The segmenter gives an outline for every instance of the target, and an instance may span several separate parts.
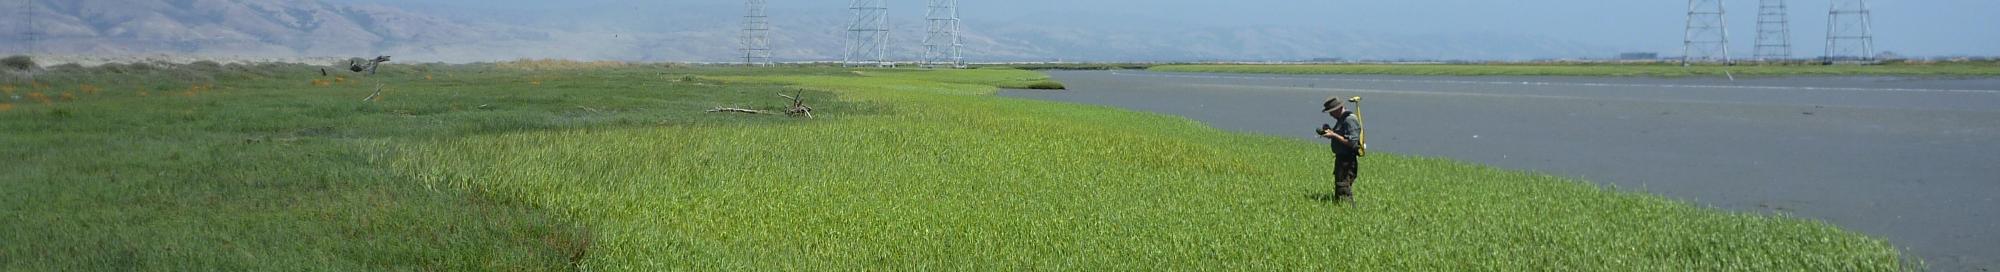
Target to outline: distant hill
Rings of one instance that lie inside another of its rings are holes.
[[[96,54],[100,55],[166,53],[213,55],[280,56],[308,55],[323,56],[368,54],[376,52],[419,53],[436,51],[438,47],[459,44],[478,44],[488,40],[515,40],[537,38],[534,31],[509,31],[506,27],[465,24],[388,7],[332,5],[314,1],[241,0],[70,0],[66,1],[36,1],[37,6],[32,7],[41,39],[38,51],[55,54]],[[0,24],[0,29],[25,29],[25,21],[17,16],[11,16]],[[25,48],[24,39],[10,38],[5,48],[16,51]]]
[[[648,11],[585,9],[524,14],[411,7],[337,4],[314,0],[68,0],[38,1],[32,9],[42,36],[38,51],[49,54],[98,55],[181,54],[191,55],[293,57],[396,55],[398,60],[459,62],[522,58],[553,58],[658,61],[730,61],[736,54],[736,10],[730,5],[657,6],[639,7]],[[1096,24],[1062,20],[967,18],[964,38],[968,60],[985,61],[1095,60],[1100,61],[1164,60],[1294,60],[1316,58],[1380,59],[1405,58],[1440,59],[1524,59],[1554,57],[1608,56],[1616,50],[1548,37],[1475,33],[1455,34],[1390,34],[1297,27],[1131,27],[1172,22],[1129,22],[1125,24]],[[773,45],[780,60],[838,60],[843,46],[844,12],[774,11]],[[923,27],[914,15],[901,15],[894,26],[892,56],[901,59],[917,59]],[[23,38],[0,39],[0,50],[18,52],[27,48]],[[12,16],[0,20],[0,28],[26,33],[24,21]]]

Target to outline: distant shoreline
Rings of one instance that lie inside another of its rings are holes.
[[[1744,64],[1731,66],[1715,65],[1699,65],[1687,67],[1673,64],[1419,64],[1397,65],[1373,64],[1237,64],[1165,65],[1148,67],[1149,71],[1174,72],[1324,75],[1352,74],[1357,75],[1493,76],[1606,76],[1619,77],[1766,76],[1898,76],[1923,77],[1989,77],[2000,76],[2000,62],[1982,62],[1896,63],[1869,65],[1766,65]]]
[[[214,56],[170,54],[134,54],[132,55],[34,55],[30,57],[40,66],[45,67],[60,65],[73,64],[84,66],[96,66],[113,63],[158,63],[187,64],[196,62],[207,61],[223,64],[282,63],[293,63],[317,65],[323,65],[345,61],[351,57],[265,57],[243,56]]]

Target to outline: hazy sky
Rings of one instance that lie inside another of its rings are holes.
[[[974,32],[982,20],[1018,22],[1029,21],[1114,25],[1136,21],[1173,21],[1186,24],[1178,26],[1145,25],[1136,27],[1177,27],[1289,25],[1375,32],[1428,33],[1470,32],[1543,35],[1627,51],[1650,51],[1679,56],[1687,2],[1671,0],[1316,0],[1242,0],[1220,1],[1169,0],[1024,0],[993,1],[960,0],[961,16]],[[1902,0],[1898,1],[1871,1],[1877,48],[1909,55],[2000,55],[2000,0]],[[529,10],[610,10],[740,7],[741,1],[713,0],[577,0],[561,1],[515,0],[465,1],[449,0],[329,0],[336,2],[378,3],[387,5]],[[1828,4],[1826,0],[1789,1],[1796,57],[1818,56],[1823,51]],[[1757,0],[1728,0],[1732,55],[1749,56],[1754,42]],[[846,13],[847,0],[770,0],[770,8],[777,11]],[[925,0],[890,0],[892,20],[920,21]]]

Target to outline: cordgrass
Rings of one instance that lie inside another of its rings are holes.
[[[1641,76],[1648,77],[1733,76],[1908,76],[1973,77],[2000,76],[2000,62],[1949,62],[1945,63],[1901,63],[1878,65],[1749,65],[1726,66],[1716,65],[1700,65],[1688,67],[1668,63],[1646,64],[1495,64],[1481,65],[1459,64],[1340,64],[1318,65],[1171,65],[1153,66],[1148,70],[1169,72],[1292,74],[1352,74],[1397,75],[1472,76],[1618,76],[1622,77]]]
[[[848,102],[889,106],[878,115],[823,111],[820,119],[787,123],[707,123],[683,126],[506,133],[453,138],[418,144],[381,143],[382,148],[401,148],[393,167],[430,183],[516,201],[592,227],[595,244],[583,267],[608,270],[1329,270],[1349,271],[1524,270],[1733,270],[1882,271],[1913,268],[1887,243],[1817,222],[1786,217],[1730,213],[1646,195],[1608,190],[1583,182],[1439,159],[1379,154],[1364,159],[1358,208],[1329,203],[1331,156],[1322,144],[1222,131],[1182,118],[1092,106],[992,97],[994,86],[951,82],[1029,82],[1040,76],[1010,71],[869,71],[849,76],[754,75],[712,77],[731,86],[783,85],[829,92]]]
[[[0,116],[0,270],[1031,270],[1744,270],[1877,271],[1916,268],[1884,241],[1797,218],[1723,212],[1641,194],[1605,190],[1584,182],[1440,159],[1374,154],[1363,160],[1360,207],[1329,204],[1331,156],[1321,143],[1225,132],[1182,118],[1102,107],[994,97],[995,87],[1023,87],[1048,80],[1039,73],[1004,69],[952,70],[847,69],[824,67],[733,68],[603,63],[578,66],[534,64],[388,65],[376,76],[319,77],[316,67],[300,65],[160,65],[57,69],[12,91],[43,93],[49,101],[9,100]],[[715,105],[773,110],[785,105],[776,93],[804,94],[819,119],[701,112]],[[386,87],[378,101],[360,102],[379,84]]]
[[[798,91],[776,86],[723,86],[670,73],[686,70],[661,66],[619,66],[628,68],[534,72],[497,65],[389,65],[373,78],[342,72],[322,78],[317,67],[302,65],[219,65],[209,63],[182,65],[157,64],[53,67],[32,83],[9,77],[2,86],[10,95],[0,97],[0,271],[159,270],[186,271],[574,270],[591,246],[589,227],[510,200],[419,182],[386,163],[401,155],[379,143],[417,142],[495,133],[659,126],[708,122],[747,123],[794,121],[780,117],[722,116],[700,112],[718,105],[775,110],[784,104],[774,93]],[[829,110],[864,113],[873,110],[833,100],[814,104]],[[361,102],[379,83],[386,86],[377,101]],[[807,97],[820,98],[828,94],[806,91]]]

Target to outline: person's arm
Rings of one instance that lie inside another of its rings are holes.
[[[1342,135],[1343,142],[1354,148],[1359,149],[1361,144],[1358,142],[1362,128],[1360,124],[1353,119],[1353,117],[1350,117],[1341,121],[1345,124],[1344,125],[1348,128],[1346,135]]]
[[[1347,136],[1340,134],[1333,130],[1323,130],[1321,137],[1331,139],[1343,145],[1354,146],[1354,144],[1350,142],[1349,138]]]

